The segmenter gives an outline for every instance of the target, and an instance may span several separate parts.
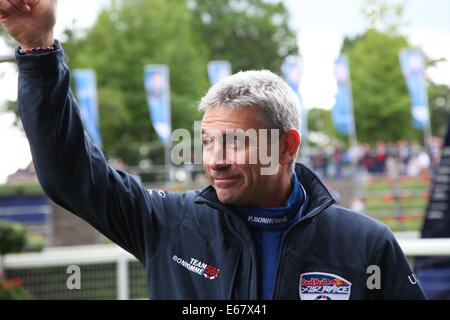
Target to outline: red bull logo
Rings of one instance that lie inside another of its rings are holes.
[[[344,285],[348,285],[349,283],[339,278],[335,278],[330,280],[329,278],[312,278],[308,280],[306,279],[302,279],[301,281],[301,285],[308,286],[317,286],[334,285],[339,286]]]
[[[305,300],[348,300],[351,292],[351,283],[345,279],[337,275],[328,273],[316,272],[310,272],[308,273],[304,273],[300,275],[299,289],[300,299]]]

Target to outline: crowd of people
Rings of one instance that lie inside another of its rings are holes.
[[[351,148],[345,149],[338,145],[334,146],[329,145],[324,147],[311,148],[309,157],[310,165],[322,178],[339,179],[349,175],[363,171],[376,175],[402,175],[413,177],[423,174],[429,174],[432,169],[437,167],[440,157],[440,149],[442,144],[442,140],[438,138],[432,138],[429,142],[427,148],[416,142],[411,142],[404,140],[400,140],[396,142],[385,142],[379,141],[373,146],[366,144],[359,144]]]

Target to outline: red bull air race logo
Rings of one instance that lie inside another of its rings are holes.
[[[175,262],[184,267],[190,271],[204,276],[207,279],[212,280],[218,277],[219,273],[220,273],[220,269],[212,266],[193,258],[190,259],[190,261],[187,261],[174,255],[172,259]]]
[[[300,278],[299,289],[300,299],[305,300],[348,300],[351,292],[351,283],[345,279],[334,274],[317,272],[301,273]]]

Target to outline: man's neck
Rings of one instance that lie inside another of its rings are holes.
[[[260,206],[267,207],[284,207],[291,194],[293,189],[292,186],[292,173],[288,173],[290,174],[280,175],[279,179],[275,180],[272,184],[270,197],[268,196],[266,197],[267,201],[263,202]]]

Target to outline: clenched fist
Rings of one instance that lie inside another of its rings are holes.
[[[55,16],[56,4],[57,0],[0,0],[0,22],[4,27],[11,37],[18,41],[23,50],[35,47],[40,47],[53,46],[54,42],[53,33],[53,29],[56,21]]]

